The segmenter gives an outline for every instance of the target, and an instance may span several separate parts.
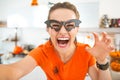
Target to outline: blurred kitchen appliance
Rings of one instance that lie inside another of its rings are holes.
[[[23,50],[21,46],[18,46],[17,42],[18,42],[17,30],[18,28],[16,26],[15,30],[16,28],[15,35],[15,48],[14,46],[13,54],[20,54]]]

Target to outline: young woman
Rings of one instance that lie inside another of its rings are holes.
[[[0,65],[0,80],[17,80],[24,76],[33,70],[36,66],[40,66],[44,71],[46,74],[48,80],[84,80],[87,73],[89,74],[92,80],[111,80],[111,78],[109,70],[109,66],[108,62],[106,58],[108,56],[109,52],[113,50],[114,49],[111,45],[111,41],[107,34],[103,32],[102,34],[102,38],[100,39],[98,35],[95,33],[93,33],[95,39],[95,43],[93,47],[91,48],[86,44],[81,43],[77,42],[76,37],[76,35],[79,29],[79,25],[81,21],[79,19],[79,14],[75,6],[72,4],[68,2],[63,2],[65,3],[58,3],[56,4],[52,7],[51,8],[49,12],[48,19],[45,23],[47,26],[47,28],[46,29],[50,36],[50,38],[46,43],[41,45],[34,49],[22,60],[18,62],[12,64],[4,65]]]

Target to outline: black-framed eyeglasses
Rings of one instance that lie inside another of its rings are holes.
[[[73,28],[78,27],[80,26],[78,25],[82,22],[80,20],[76,19],[70,19],[72,20],[64,21],[60,21],[62,22],[55,20],[49,20],[45,21],[45,24],[47,24],[47,27],[51,27],[52,30],[53,28],[56,32],[60,31],[61,27],[64,26],[67,32],[68,30],[68,32],[71,31]]]

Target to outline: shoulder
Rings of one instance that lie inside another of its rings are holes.
[[[82,43],[78,42],[77,41],[76,47],[77,45],[77,53],[80,53],[78,54],[86,57],[91,57],[92,55],[86,50],[87,49],[85,48],[90,46],[87,44]]]
[[[88,44],[81,43],[77,43],[77,53],[81,58],[82,59],[85,61],[83,62],[87,61],[89,66],[94,65],[96,60],[94,56],[87,51],[86,48],[87,46],[90,47]]]
[[[52,47],[52,45],[50,41],[47,41],[47,42],[38,46],[37,48],[48,48]]]
[[[48,41],[45,43],[40,45],[32,50],[29,54],[30,55],[36,55],[39,56],[37,55],[43,56],[41,55],[46,55],[46,53],[52,49],[52,45],[51,45],[50,41]]]
[[[37,47],[31,51],[28,55],[34,58],[35,60],[39,65],[45,61],[45,59],[47,59],[49,55],[48,53],[52,52],[51,51],[51,46],[49,41],[48,41],[44,44],[42,44]]]
[[[85,50],[86,47],[90,45],[86,44],[78,42],[77,42],[76,45],[79,49],[81,49]]]

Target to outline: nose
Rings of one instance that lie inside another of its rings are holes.
[[[66,29],[65,28],[63,24],[59,32],[60,33],[67,33]]]

